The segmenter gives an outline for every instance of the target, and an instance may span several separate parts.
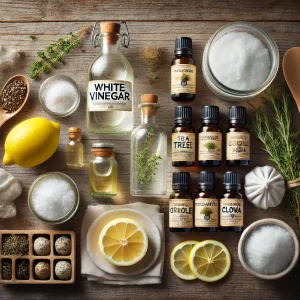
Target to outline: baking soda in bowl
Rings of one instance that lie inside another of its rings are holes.
[[[41,177],[34,185],[30,197],[30,204],[32,209],[37,216],[47,221],[54,221],[59,220],[67,216],[74,208],[76,204],[78,197],[76,189],[71,183],[68,179],[61,175],[56,173],[50,173],[45,176]]]
[[[283,228],[277,225],[262,225],[252,232],[246,240],[244,250],[245,258],[249,267],[260,274],[269,275],[277,274],[285,270],[292,262],[295,250],[294,242],[290,233]]]

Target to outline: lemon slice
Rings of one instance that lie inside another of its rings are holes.
[[[193,273],[190,268],[189,263],[189,259],[190,253],[192,249],[195,245],[199,243],[198,241],[185,241],[175,246],[171,253],[170,258],[170,264],[173,271],[179,278],[186,280],[193,280],[197,278]]]
[[[118,266],[130,266],[135,264],[141,260],[145,255],[147,251],[148,247],[148,237],[146,231],[142,228],[140,224],[133,220],[128,218],[119,218],[112,221],[105,225],[100,234],[99,239],[99,245],[100,251],[104,258],[111,263]]]
[[[194,246],[190,254],[189,260],[189,264],[192,271],[199,279],[208,282],[213,282],[219,280],[225,276],[228,272],[230,268],[231,264],[231,257],[229,252],[225,245],[217,241],[213,240],[208,240],[201,242]]]

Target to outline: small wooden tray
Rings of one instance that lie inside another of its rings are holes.
[[[71,231],[43,230],[0,230],[0,283],[3,284],[71,284],[75,282],[76,264],[75,265],[76,252],[75,254],[76,246],[76,237],[75,232]],[[27,235],[29,242],[29,251],[28,255],[21,256],[11,255],[2,255],[2,244],[4,235],[14,235]],[[67,280],[62,280],[57,278],[54,271],[56,263],[61,260],[66,260],[71,263],[72,269],[71,278]],[[71,240],[71,251],[70,255],[65,256],[57,254],[55,250],[55,243],[56,239],[61,236],[69,236]],[[50,240],[50,254],[43,256],[37,255],[34,251],[34,240],[41,236],[47,236]],[[50,279],[46,280],[41,280],[36,277],[34,271],[35,265],[40,261],[45,261],[49,262],[50,266]],[[16,266],[18,260],[29,260],[29,280],[17,279],[16,272]],[[12,276],[11,280],[6,280],[2,279],[2,260],[11,260],[12,266]]]

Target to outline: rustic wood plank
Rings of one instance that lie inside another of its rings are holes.
[[[134,0],[118,1],[104,0],[100,1],[96,0],[85,1],[81,0],[73,1],[51,1],[47,0],[35,1],[9,0],[11,1],[0,0],[1,14],[1,22],[9,22],[24,21],[28,22],[37,21],[53,21],[112,20],[125,20],[132,21],[141,20],[164,21],[168,20],[185,21],[193,20],[230,21],[244,20],[251,21],[272,20],[295,21],[300,19],[300,6],[298,0],[280,1],[267,0],[265,1],[239,0],[238,2],[234,0],[217,1],[203,0],[188,0],[184,1],[172,0],[167,1],[163,0]]]
[[[81,221],[87,205],[102,203],[113,203],[118,204],[139,201],[161,205],[161,211],[165,213],[166,241],[166,251],[163,284],[159,286],[134,286],[122,287],[100,286],[80,278],[80,264],[78,263],[76,285],[52,289],[40,286],[31,287],[27,286],[11,287],[0,286],[1,299],[64,299],[184,299],[298,299],[299,287],[297,282],[300,270],[299,266],[285,278],[276,282],[267,282],[258,280],[247,274],[240,265],[237,254],[237,246],[240,234],[236,233],[222,233],[210,234],[206,233],[174,234],[168,233],[168,196],[160,198],[145,198],[131,197],[129,193],[129,154],[130,136],[101,136],[88,133],[85,127],[85,92],[87,81],[86,71],[90,62],[98,53],[99,49],[92,49],[91,43],[87,39],[82,48],[74,51],[66,59],[66,64],[53,71],[50,75],[61,74],[69,75],[78,83],[81,90],[82,100],[78,109],[72,116],[61,119],[55,119],[47,115],[39,105],[38,94],[40,84],[48,76],[44,76],[38,81],[31,81],[31,93],[29,101],[19,115],[5,124],[0,130],[0,160],[3,155],[3,146],[4,138],[11,128],[24,119],[36,116],[43,116],[61,123],[62,131],[58,151],[45,163],[33,169],[24,169],[17,166],[0,166],[19,178],[24,188],[22,195],[17,201],[18,219],[0,220],[0,229],[25,229],[32,228],[41,229],[54,228],[75,230],[79,238]],[[135,99],[135,125],[139,124],[140,113],[136,105],[139,101],[139,94],[153,92],[158,94],[161,108],[158,114],[158,121],[168,133],[173,126],[174,108],[176,104],[170,98],[169,92],[170,80],[170,62],[173,56],[174,39],[180,35],[190,35],[194,42],[194,55],[197,61],[198,70],[197,83],[197,99],[192,103],[194,114],[194,128],[200,127],[200,110],[202,105],[210,104],[219,105],[221,113],[221,125],[224,132],[227,126],[226,119],[229,103],[221,101],[210,92],[204,83],[201,71],[201,59],[204,47],[211,34],[227,22],[152,22],[128,22],[132,40],[130,48],[124,51],[135,71],[134,95]],[[96,19],[97,9],[90,9],[95,2],[89,1],[84,8],[82,1],[69,1],[74,4],[73,12],[68,11],[71,4],[66,3],[66,9],[54,11],[51,1],[41,1],[41,6],[26,0],[26,5],[19,1],[4,2],[1,12],[1,19],[10,23],[0,23],[0,45],[12,46],[24,53],[16,68],[6,73],[0,84],[11,75],[20,72],[28,75],[28,69],[35,57],[35,53],[66,33],[82,28],[90,20]],[[86,161],[90,159],[91,143],[96,140],[110,141],[115,143],[119,168],[119,195],[113,199],[97,200],[89,196],[87,192],[88,170],[69,170],[64,166],[65,148],[67,141],[67,130],[68,126],[80,126],[83,131]],[[184,282],[174,276],[169,266],[169,255],[171,250],[178,242],[188,239],[202,240],[212,238],[222,241],[228,246],[233,258],[233,266],[228,276],[217,284],[206,284],[200,281]],[[27,194],[30,186],[36,177],[48,171],[60,171],[69,175],[78,185],[81,197],[79,209],[75,217],[65,224],[58,226],[50,226],[36,219],[31,213],[27,204]],[[299,43],[300,22],[259,22],[274,37],[278,44],[281,57],[287,49]],[[145,68],[139,58],[144,46],[154,45],[163,48],[163,65],[160,71],[160,79],[150,86],[145,77]],[[245,216],[246,225],[265,217],[279,218],[292,226],[299,236],[299,230],[296,223],[283,206],[265,211],[259,210],[246,201]],[[147,13],[152,12],[154,20],[171,17],[165,10],[175,10],[175,1],[171,1],[163,7],[161,0],[155,2],[161,5],[159,15],[153,8],[153,2],[128,1],[127,12],[134,6],[139,13],[139,18],[153,19]],[[290,6],[267,1],[246,12],[245,8],[238,9],[236,13],[244,18],[255,17],[269,20],[269,14],[263,17],[258,8],[274,5],[274,10],[270,11],[271,16],[294,19]],[[267,164],[266,156],[260,149],[260,144],[252,137],[252,166]],[[211,169],[217,173],[217,188],[219,195],[222,191],[222,175],[228,168],[223,167]],[[246,105],[251,115],[262,104],[260,96]],[[102,1],[99,5],[116,9],[113,15],[116,19],[120,17],[121,10],[116,8],[116,4],[109,1]],[[43,20],[69,19],[76,20],[81,15],[82,22],[37,22]],[[223,5],[233,3],[230,1],[212,3],[206,7],[217,10]],[[194,171],[192,175],[192,193],[196,193],[197,183],[197,175]],[[168,170],[168,194],[171,190],[171,174],[173,169],[169,161]],[[225,8],[221,18],[232,18],[234,10]],[[208,18],[214,14],[211,10],[204,10],[200,18]],[[299,115],[295,109],[293,118],[300,130]],[[242,178],[252,167],[234,170],[241,170]],[[281,70],[276,80],[279,85],[283,82]],[[24,10],[22,19],[18,19],[20,7]],[[35,42],[28,38],[30,34],[36,35]],[[29,23],[16,23],[17,20],[31,21]],[[178,19],[183,18],[183,12],[179,12]],[[190,9],[191,17],[197,13]],[[240,6],[248,1],[238,1]],[[80,262],[79,250],[76,261]],[[167,152],[170,157],[170,144]],[[192,19],[185,15],[185,20]],[[46,13],[51,8],[51,14]],[[77,243],[78,250],[80,238]],[[14,17],[13,10],[17,13]]]

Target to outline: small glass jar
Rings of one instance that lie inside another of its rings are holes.
[[[93,155],[93,159],[90,163],[89,170],[89,194],[94,197],[111,197],[117,195],[117,162],[115,159],[115,149],[113,144],[101,143],[93,143],[91,151]]]
[[[245,22],[236,22],[225,25],[213,34],[206,45],[204,51],[202,65],[202,70],[204,79],[209,89],[217,96],[224,100],[233,101],[245,101],[256,96],[262,92],[271,84],[277,73],[279,66],[279,53],[277,45],[271,36],[259,26]],[[261,40],[261,41],[269,51],[271,63],[269,74],[263,84],[253,89],[247,90],[238,90],[230,88],[221,83],[214,75],[209,62],[209,58],[212,45],[221,37],[232,32],[245,32],[250,34]]]

